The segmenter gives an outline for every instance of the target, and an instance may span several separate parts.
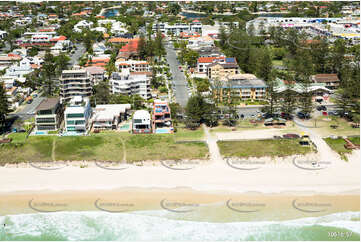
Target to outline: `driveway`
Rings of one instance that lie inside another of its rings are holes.
[[[173,79],[173,85],[175,88],[175,96],[176,102],[180,104],[181,106],[185,107],[187,103],[189,98],[186,86],[186,79],[184,73],[179,70],[180,65],[177,59],[176,58],[176,54],[175,50],[174,50],[171,42],[169,42],[165,45],[166,53],[167,51],[167,56],[166,56],[168,64],[170,65],[170,69]]]

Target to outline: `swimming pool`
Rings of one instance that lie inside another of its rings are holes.
[[[156,130],[155,128],[155,133],[160,134],[164,134],[171,133],[171,129],[167,128],[157,128]]]
[[[36,130],[35,135],[46,135],[47,133],[47,131],[37,131]]]

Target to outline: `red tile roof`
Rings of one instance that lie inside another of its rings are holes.
[[[54,42],[66,40],[68,38],[65,36],[60,36],[50,39],[50,41],[54,41]]]
[[[119,50],[119,52],[137,52],[138,49],[139,39],[131,39],[130,41]]]
[[[225,57],[199,57],[198,59],[198,63],[211,63],[215,60],[217,59],[221,60],[223,59],[224,61]]]

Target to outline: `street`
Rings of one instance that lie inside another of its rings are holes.
[[[25,105],[22,110],[19,111],[14,113],[10,113],[9,116],[10,117],[18,116],[21,120],[25,120],[30,118],[35,115],[35,113],[36,109],[43,99],[46,99],[43,97],[37,96],[37,97],[33,99],[32,103],[29,104],[25,104]]]
[[[170,65],[170,69],[173,79],[173,85],[175,88],[175,96],[176,102],[180,104],[181,106],[185,107],[189,98],[188,93],[186,86],[186,81],[184,73],[179,70],[179,68],[180,64],[178,62],[175,50],[174,50],[171,42],[168,42],[165,46],[165,48],[167,52],[167,56],[166,56],[168,64]]]
[[[73,45],[77,48],[74,53],[75,54],[70,55],[70,57],[69,66],[72,67],[74,65],[78,64],[79,60],[79,59],[85,52],[85,48],[82,43],[78,44],[77,42],[76,44]]]

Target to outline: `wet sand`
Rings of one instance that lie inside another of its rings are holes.
[[[123,189],[82,191],[48,191],[4,192],[0,193],[0,210],[2,215],[64,211],[103,211],[117,213],[150,210],[158,210],[160,216],[165,216],[171,218],[187,220],[221,222],[250,221],[273,221],[290,220],[305,217],[316,217],[334,213],[360,210],[360,198],[358,190],[336,194],[324,193],[318,194],[303,192],[287,192],[268,194],[256,192],[239,193],[220,191],[210,191],[206,192],[183,188],[167,189],[121,188]]]

